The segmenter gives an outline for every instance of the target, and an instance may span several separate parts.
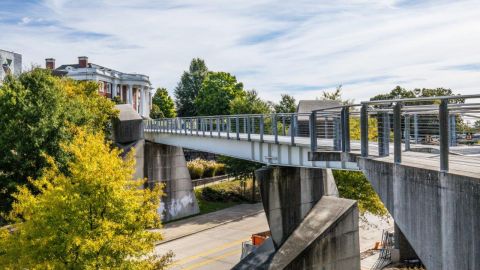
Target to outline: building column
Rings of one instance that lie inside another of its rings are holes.
[[[145,87],[146,94],[145,101],[146,99],[145,106],[146,114],[149,115],[150,113],[151,108],[150,107],[151,99],[151,95],[149,87],[147,87],[149,86]]]
[[[133,88],[131,84],[128,84],[127,93],[127,103],[133,105]]]
[[[139,109],[139,113],[141,116],[145,116],[144,109],[144,102],[145,98],[144,97],[145,93],[144,92],[144,88],[142,87],[139,88],[140,92],[140,99],[139,103],[140,103]]]

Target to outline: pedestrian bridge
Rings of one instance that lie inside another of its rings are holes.
[[[358,157],[381,159],[397,163],[402,163],[445,171],[453,171],[463,174],[477,173],[475,169],[480,161],[480,153],[479,138],[474,136],[469,128],[480,116],[480,103],[464,103],[480,97],[476,95],[462,96],[406,99],[364,102],[357,104],[332,107],[305,114],[296,113],[205,116],[145,120],[144,127],[145,138],[149,141],[223,155],[273,165],[313,168],[325,168],[359,170],[357,161]]]
[[[333,261],[346,265],[331,269],[359,269],[359,256],[346,258],[340,256],[356,253],[355,235],[358,231],[355,215],[356,205],[339,199],[326,202],[321,196],[330,194],[319,183],[328,183],[329,177],[326,169],[361,170],[368,179],[395,221],[396,241],[402,259],[420,258],[427,269],[479,269],[480,261],[480,214],[480,135],[475,134],[474,123],[480,118],[480,104],[474,99],[480,99],[480,95],[457,96],[371,101],[322,109],[307,113],[232,115],[207,116],[144,120],[144,136],[146,140],[160,144],[188,148],[273,165],[258,171],[264,206],[276,248],[287,249],[299,243],[295,236],[300,236],[304,240],[321,242],[323,238],[318,236],[318,226],[327,222],[317,220],[327,213],[340,213],[339,204],[344,203],[342,215],[328,220],[337,224],[351,224],[353,229],[347,233],[330,233],[328,237],[352,240],[342,250]],[[285,265],[314,265],[320,255],[339,248],[335,245],[320,252],[306,241],[301,249],[294,249],[304,254],[311,252],[311,256],[290,255],[277,258],[271,254],[264,258],[267,262],[273,256],[273,266],[280,261]],[[292,227],[298,229],[298,233],[293,233]]]

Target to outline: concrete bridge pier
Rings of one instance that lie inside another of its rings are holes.
[[[198,205],[194,195],[192,182],[187,167],[182,147],[172,146],[150,142],[145,140],[143,130],[143,118],[128,105],[117,105],[116,107],[119,111],[119,117],[113,121],[113,140],[116,146],[124,150],[124,156],[135,148],[135,155],[136,167],[133,179],[147,178],[147,183],[146,187],[152,186],[156,183],[163,183],[165,196],[161,198],[161,203],[158,210],[164,222],[181,218],[199,213]]]
[[[313,169],[293,167],[268,166],[256,171],[256,175],[259,182],[264,207],[272,236],[268,241],[241,261],[234,269],[340,269],[338,270],[360,269],[359,239],[358,230],[358,209],[355,201],[337,198],[338,194],[331,170],[325,169]]]
[[[145,143],[144,170],[144,174],[147,179],[147,184],[151,187],[155,184],[160,183],[165,185],[164,190],[165,195],[162,199],[159,209],[159,213],[162,217],[163,222],[177,219],[199,213],[199,208],[193,191],[193,187],[182,148],[178,147],[155,143],[147,141]]]
[[[383,159],[359,158],[359,165],[393,217],[401,233],[399,238],[400,250],[400,257],[402,257],[402,237],[408,242],[419,257],[427,269],[436,269],[440,270],[455,269],[461,270],[474,269],[480,269],[480,207],[480,183],[477,175],[473,172],[469,176],[465,171],[458,175],[454,172],[441,172],[437,169],[419,165],[395,164]],[[405,255],[405,251],[409,249],[403,249]]]

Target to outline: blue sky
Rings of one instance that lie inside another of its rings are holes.
[[[289,93],[300,99],[311,99],[321,95],[321,91],[334,89],[338,85],[343,85],[344,96],[359,101],[376,94],[388,91],[399,84],[407,88],[422,87],[449,87],[460,93],[478,93],[480,82],[480,3],[476,1],[429,1],[395,0],[316,1],[228,0],[182,1],[118,0],[96,1],[42,0],[0,0],[0,48],[23,53],[24,66],[34,64],[44,65],[44,58],[54,57],[58,65],[76,62],[79,55],[89,56],[90,61],[122,71],[149,74],[154,87],[165,86],[172,92],[181,75],[193,57],[204,58],[210,70],[231,72],[249,89],[256,89],[264,99],[278,100],[281,93]]]

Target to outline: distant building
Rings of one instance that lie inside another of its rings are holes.
[[[7,74],[13,74],[19,76],[22,71],[22,58],[21,54],[3,50],[0,49],[0,85],[2,82]]]
[[[337,101],[327,100],[300,100],[297,107],[298,119],[297,137],[298,136],[308,137],[310,133],[309,128],[309,116],[313,110],[317,110],[337,107],[341,105],[341,103]],[[317,115],[316,123],[317,135],[318,138],[333,138],[336,127],[335,126],[334,118],[330,115],[327,116]],[[334,109],[329,112],[337,112],[339,117],[340,109]]]
[[[77,80],[95,81],[99,83],[99,94],[111,99],[117,99],[122,101],[126,104],[131,104],[135,111],[144,117],[148,117],[150,112],[153,93],[149,77],[145,75],[120,72],[112,69],[89,62],[88,57],[80,56],[77,64],[64,64],[55,69],[55,59],[51,58],[46,58],[46,68],[53,70],[53,73],[60,76],[67,76]]]

